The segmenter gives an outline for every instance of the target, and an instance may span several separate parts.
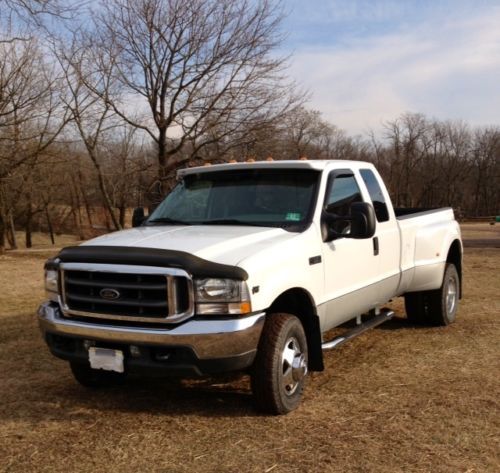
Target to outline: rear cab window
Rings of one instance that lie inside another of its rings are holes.
[[[372,170],[368,169],[361,169],[360,174],[366,186],[374,207],[375,212],[377,221],[381,223],[389,220],[389,214],[387,204],[380,185],[375,175]]]

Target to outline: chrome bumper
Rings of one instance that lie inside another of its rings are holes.
[[[166,329],[110,326],[112,325],[81,322],[63,317],[58,305],[53,302],[45,302],[38,308],[38,318],[40,327],[43,332],[100,341],[175,347],[176,346],[190,347],[200,360],[223,358],[228,358],[256,351],[264,323],[265,313],[257,313],[241,318],[217,320],[191,320],[171,329]]]

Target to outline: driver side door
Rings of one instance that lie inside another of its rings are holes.
[[[359,239],[349,238],[350,226],[349,222],[345,220],[336,220],[333,228],[340,236],[329,242],[323,242],[323,256],[325,276],[325,313],[326,329],[334,327],[374,307],[377,301],[377,293],[378,261],[374,251],[373,238]],[[356,175],[351,169],[334,170],[329,174],[323,208],[341,217],[350,217],[350,205],[355,202],[370,201],[364,198]]]

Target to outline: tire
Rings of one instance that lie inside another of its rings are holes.
[[[425,292],[418,292],[414,293],[408,293],[404,295],[405,301],[405,308],[408,320],[413,323],[420,324],[426,323],[428,318],[427,307],[428,306],[427,297]]]
[[[252,372],[251,379],[252,390],[256,406],[259,411],[276,415],[285,414],[297,408],[301,401],[306,380],[308,357],[307,341],[302,324],[296,316],[282,313],[267,315]]]
[[[82,385],[89,388],[99,388],[113,386],[122,384],[126,377],[126,373],[120,373],[109,371],[92,369],[88,364],[80,363],[70,362],[70,368],[75,379]]]
[[[424,323],[433,325],[444,326],[451,324],[455,321],[460,293],[460,281],[458,273],[455,266],[451,263],[447,263],[445,269],[442,286],[436,290],[405,294],[405,307],[408,319],[413,322],[418,323]]]
[[[429,298],[429,322],[434,325],[445,326],[455,322],[460,294],[460,279],[456,267],[452,264],[447,264],[445,270],[443,281],[441,288],[436,291],[430,291]]]

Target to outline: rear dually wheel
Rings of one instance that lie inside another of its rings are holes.
[[[405,294],[405,307],[408,319],[414,322],[445,326],[450,324],[455,321],[458,308],[458,303],[460,296],[460,279],[458,273],[454,264],[446,263],[442,286],[436,290],[411,293]]]

